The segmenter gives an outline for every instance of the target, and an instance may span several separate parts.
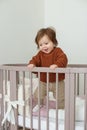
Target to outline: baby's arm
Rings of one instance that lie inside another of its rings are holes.
[[[31,71],[35,66],[34,64],[29,64],[28,67]]]

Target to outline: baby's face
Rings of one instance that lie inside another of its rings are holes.
[[[47,35],[44,35],[39,41],[39,43],[38,41],[39,49],[43,52],[48,54],[49,53],[54,49],[54,44],[49,38]]]

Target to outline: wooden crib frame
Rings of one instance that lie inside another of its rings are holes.
[[[30,78],[32,83],[32,72],[38,72],[39,76],[40,74],[40,72],[46,72],[48,76],[50,72],[55,73],[65,73],[65,126],[64,130],[75,130],[75,97],[78,96],[82,98],[84,98],[85,102],[84,113],[85,111],[84,124],[84,130],[87,130],[87,65],[80,65],[82,64],[75,65],[77,64],[68,65],[67,68],[58,68],[54,70],[50,70],[49,68],[44,68],[36,67],[31,71],[29,71],[28,66],[27,68],[26,64],[9,64],[5,65],[1,65],[0,68],[0,130],[7,130],[8,125],[7,121],[3,127],[1,123],[4,117],[4,109],[3,99],[4,101],[3,94],[3,79],[4,77],[5,81],[10,80],[10,87],[11,85],[10,92],[11,90],[10,100],[13,101],[17,99],[17,90],[16,92],[17,85],[19,81],[18,80],[18,73],[19,71],[23,72],[23,79],[24,81],[25,73],[25,72],[29,72]],[[84,92],[83,94],[79,94],[79,75],[82,74],[84,75]],[[10,122],[9,130],[18,130],[18,123],[17,123],[18,119],[17,117],[18,111],[16,110],[14,110],[15,116],[16,125],[12,125]],[[38,130],[41,130],[40,125],[40,114],[38,117]],[[30,130],[33,130],[32,121],[33,123],[32,115],[32,111],[31,113],[31,126]],[[47,116],[47,129],[45,130],[49,130],[49,119]],[[58,119],[56,116],[56,130],[58,130]],[[25,120],[23,123],[23,130],[25,130]],[[49,105],[47,105],[47,111],[49,111]],[[31,112],[32,110],[32,99],[31,101]],[[56,111],[58,114],[58,111],[56,107]],[[48,101],[49,103],[49,99],[47,99]],[[6,108],[5,108],[6,110],[8,109]],[[7,76],[8,74],[8,78]],[[24,83],[23,84],[24,86]]]

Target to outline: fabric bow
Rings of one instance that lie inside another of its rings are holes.
[[[9,95],[5,95],[5,102],[9,103],[8,104],[8,106],[6,114],[5,113],[4,117],[2,121],[2,126],[4,124],[6,120],[10,121],[11,123],[15,125],[15,119],[14,112],[14,108],[17,109],[17,105],[25,106],[24,105],[24,101],[23,100],[19,100],[11,101],[10,100],[8,96]]]

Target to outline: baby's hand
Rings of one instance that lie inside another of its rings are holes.
[[[54,69],[58,67],[56,64],[52,64],[54,65],[50,65],[50,69]]]
[[[34,64],[29,64],[28,67],[31,71],[35,66]]]

